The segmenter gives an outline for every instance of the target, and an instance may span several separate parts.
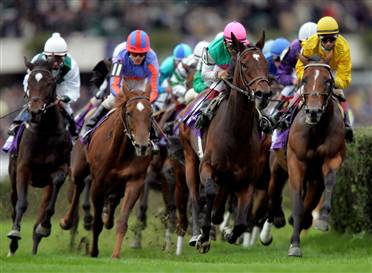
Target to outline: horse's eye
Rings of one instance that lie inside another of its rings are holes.
[[[247,69],[249,67],[244,63],[242,63],[242,67],[243,69]]]

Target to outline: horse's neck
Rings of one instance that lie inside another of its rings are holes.
[[[46,110],[48,111],[44,114],[42,116],[39,123],[31,123],[31,128],[32,126],[35,131],[42,133],[51,133],[51,132],[56,134],[65,132],[65,128],[66,124],[65,125],[64,119],[61,112],[60,111],[57,107],[53,107],[53,108]]]
[[[111,148],[115,150],[117,155],[121,155],[125,156],[125,155],[128,150],[128,146],[130,146],[130,141],[126,133],[123,122],[120,117],[121,114],[119,108],[118,110],[113,113],[112,112],[113,124],[114,128],[112,132],[113,142],[112,141],[112,146]]]
[[[229,97],[228,104],[228,108],[224,116],[226,120],[226,126],[233,128],[239,129],[239,131],[247,130],[248,131],[252,130],[253,125],[255,121],[255,106],[254,102],[248,101],[248,99],[245,95],[241,94],[234,90],[231,90],[231,93]]]

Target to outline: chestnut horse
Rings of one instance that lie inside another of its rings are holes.
[[[319,219],[327,221],[328,214],[330,210],[331,200],[331,196],[336,180],[336,173],[341,166],[345,156],[344,124],[342,115],[339,109],[337,101],[332,97],[334,82],[329,65],[319,62],[311,62],[305,66],[302,82],[299,90],[303,100],[303,107],[295,118],[290,130],[287,150],[289,182],[293,191],[293,208],[292,212],[293,228],[290,247],[288,253],[289,256],[302,256],[302,252],[300,246],[300,236],[301,230],[309,228],[312,223],[312,211],[318,204],[324,189],[325,190],[323,211]]]
[[[31,70],[28,80],[28,110],[31,115],[31,120],[26,123],[26,127],[24,131],[19,144],[18,151],[10,153],[9,168],[9,174],[12,186],[11,198],[13,226],[11,232],[7,233],[10,240],[9,255],[14,255],[18,247],[18,242],[21,238],[20,231],[21,219],[28,206],[27,197],[27,192],[29,184],[35,187],[43,188],[42,199],[33,232],[33,247],[32,254],[37,254],[38,246],[42,238],[50,236],[51,230],[51,218],[55,210],[55,205],[58,193],[64,181],[69,169],[69,158],[71,147],[71,141],[69,133],[66,130],[66,123],[63,115],[58,105],[58,100],[56,94],[56,83],[57,79],[52,75],[52,63],[42,60],[38,60],[34,63],[29,63],[25,57],[26,67]]]
[[[238,41],[232,33],[234,51],[238,52],[234,69],[233,82],[229,83],[231,90],[228,99],[222,101],[216,112],[215,116],[208,127],[203,133],[203,156],[199,159],[198,154],[202,155],[198,150],[198,137],[193,134],[192,129],[185,124],[180,125],[180,140],[184,147],[186,175],[186,180],[190,193],[192,205],[193,229],[193,237],[199,234],[198,220],[199,210],[199,192],[200,180],[204,187],[207,203],[207,207],[201,235],[197,237],[196,246],[202,254],[208,252],[210,247],[209,233],[211,228],[211,219],[214,225],[222,222],[225,203],[225,196],[230,192],[235,193],[237,197],[237,210],[234,228],[227,238],[229,243],[234,243],[242,233],[246,230],[248,214],[251,206],[252,197],[256,181],[259,177],[258,168],[258,159],[260,155],[260,136],[258,128],[258,113],[256,108],[255,99],[260,98],[260,107],[265,107],[271,93],[267,77],[267,63],[261,51],[264,44],[264,33],[255,46],[248,47]],[[212,206],[215,206],[215,212],[212,217]],[[223,201],[214,204],[215,199]]]

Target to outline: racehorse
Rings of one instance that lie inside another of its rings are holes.
[[[54,213],[57,196],[60,188],[64,182],[66,175],[68,174],[71,145],[71,138],[69,134],[66,130],[66,122],[59,105],[59,101],[56,94],[56,84],[57,80],[52,73],[52,64],[44,60],[38,60],[34,63],[29,63],[25,57],[25,65],[30,71],[28,82],[28,102],[27,106],[31,117],[30,121],[26,121],[26,127],[23,132],[17,151],[10,153],[9,168],[9,174],[12,186],[11,201],[13,209],[12,213],[13,225],[11,232],[7,233],[10,240],[9,255],[14,255],[18,247],[18,242],[21,238],[20,231],[21,219],[28,206],[27,197],[27,190],[30,183],[33,187],[43,188],[42,198],[36,222],[34,226],[33,235],[33,247],[32,254],[37,254],[38,247],[40,242],[43,237],[48,237],[51,232],[51,218]]]
[[[197,240],[197,247],[202,254],[210,250],[209,232],[211,228],[211,219],[214,224],[222,223],[224,201],[214,203],[216,196],[218,200],[227,200],[223,197],[230,192],[236,193],[238,202],[234,228],[227,238],[229,243],[234,243],[241,234],[246,230],[248,214],[251,204],[255,183],[258,178],[258,159],[260,155],[260,136],[258,128],[258,113],[256,109],[255,99],[260,99],[260,106],[264,108],[271,93],[267,77],[267,63],[261,51],[264,44],[264,32],[260,40],[253,46],[246,46],[239,42],[232,33],[234,49],[237,53],[230,93],[228,99],[222,101],[216,112],[215,116],[207,129],[203,133],[203,155],[199,160],[198,153],[198,137],[192,133],[192,129],[184,124],[180,125],[180,139],[184,147],[186,175],[187,184],[189,189],[192,202],[193,232],[194,237],[199,233],[197,222],[199,213],[199,190],[200,180],[204,187],[207,201],[207,209],[202,229],[202,233]],[[212,216],[212,208],[214,204],[215,212]]]
[[[288,160],[288,171],[290,184],[293,191],[293,206],[291,223],[293,219],[293,231],[288,255],[293,256],[302,257],[302,252],[300,246],[300,234],[301,230],[309,228],[312,223],[312,211],[318,204],[324,189],[325,189],[323,212],[321,212],[320,219],[327,221],[329,211],[331,204],[331,196],[336,180],[336,173],[341,166],[345,156],[344,124],[342,115],[337,102],[332,96],[333,92],[334,82],[332,74],[328,65],[317,58],[305,65],[303,78],[300,87],[300,91],[303,101],[303,107],[295,118],[290,130],[289,135],[287,152]]]
[[[91,257],[98,257],[98,238],[104,225],[112,226],[113,213],[121,198],[123,196],[120,215],[117,223],[115,246],[111,257],[119,259],[122,242],[127,231],[129,215],[143,188],[146,171],[151,159],[150,130],[153,121],[151,105],[149,99],[150,89],[145,92],[139,90],[127,90],[124,85],[123,96],[117,98],[116,109],[108,117],[96,130],[93,134],[87,152],[87,157],[92,178],[91,195],[94,210],[93,229],[93,240],[91,250]]]

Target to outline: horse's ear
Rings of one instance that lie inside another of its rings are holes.
[[[145,94],[149,99],[151,96],[151,86],[148,82],[145,86]]]
[[[262,31],[261,37],[260,38],[255,45],[257,47],[261,49],[262,50],[264,46],[265,42],[265,31]]]
[[[125,80],[123,80],[122,83],[122,93],[125,100],[127,100],[130,92],[129,88]]]
[[[244,50],[244,44],[238,40],[232,32],[231,33],[232,45],[233,49],[237,52],[240,52]]]
[[[29,61],[28,60],[26,56],[24,56],[24,63],[26,67],[27,68],[31,70],[33,69],[34,65],[35,64],[33,64]]]

